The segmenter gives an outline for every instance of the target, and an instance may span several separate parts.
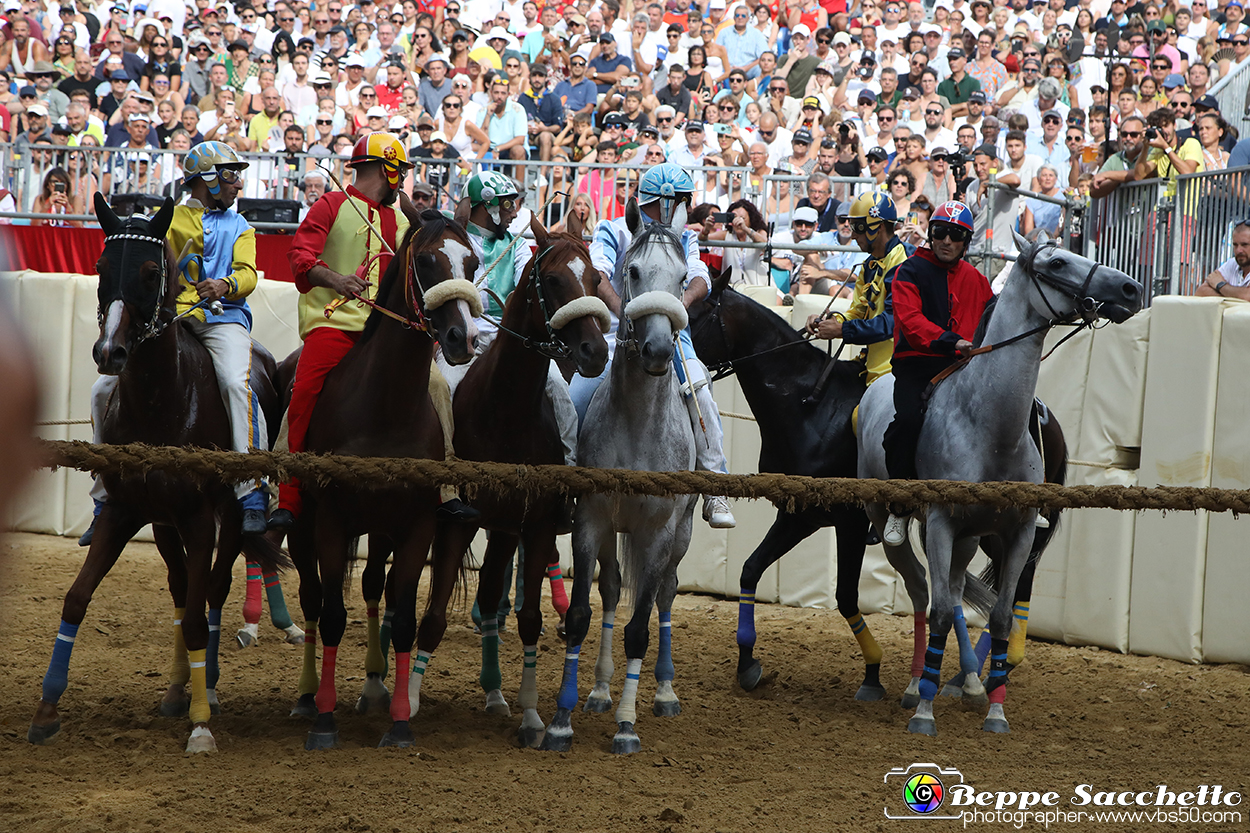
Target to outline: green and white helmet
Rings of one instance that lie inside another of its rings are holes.
[[[496,171],[487,171],[476,174],[468,181],[467,192],[472,205],[485,205],[495,207],[500,205],[500,198],[518,196],[519,192],[513,180]]]

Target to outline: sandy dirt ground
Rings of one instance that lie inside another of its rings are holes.
[[[903,811],[899,779],[884,779],[890,769],[924,761],[955,768],[979,791],[1058,791],[1063,810],[1078,783],[1104,791],[1187,790],[1217,784],[1245,795],[1250,778],[1248,669],[1241,666],[1200,666],[1031,641],[1025,664],[1013,672],[1007,703],[1011,735],[989,735],[979,729],[983,715],[948,699],[937,703],[938,738],[909,735],[897,700],[908,679],[911,620],[881,615],[868,618],[886,654],[881,676],[891,695],[883,703],[854,702],[863,667],[855,644],[839,613],[760,605],[758,654],[772,680],[752,694],[734,685],[736,604],[706,596],[680,595],[674,613],[674,653],[683,714],[670,720],[650,716],[654,681],[645,663],[639,701],[641,753],[624,758],[611,755],[612,715],[575,714],[573,752],[553,755],[514,747],[518,719],[486,714],[477,680],[479,648],[466,607],[459,606],[423,686],[415,750],[375,749],[390,720],[383,715],[356,716],[352,708],[363,681],[365,610],[354,586],[339,661],[340,749],[326,753],[304,752],[305,722],[287,717],[295,696],[301,650],[282,643],[264,615],[260,645],[246,651],[222,650],[221,714],[211,721],[221,751],[211,756],[185,756],[188,723],[156,714],[169,662],[171,609],[162,565],[152,545],[132,544],[97,594],[79,634],[61,710],[64,728],[56,744],[37,748],[25,740],[55,634],[63,597],[84,555],[70,539],[16,534],[0,544],[7,561],[0,577],[0,831],[71,833],[78,831],[657,831],[917,831],[961,828],[960,821],[894,821],[884,813]],[[1059,830],[1250,830],[1250,806],[1242,804],[1240,822],[1055,821]],[[543,719],[550,718],[563,660],[552,619],[540,646],[539,681]],[[505,693],[514,702],[522,665],[519,642],[511,626],[503,644]],[[222,627],[227,642],[242,624],[242,562]],[[598,639],[597,619],[583,653],[582,695],[589,691]],[[613,695],[618,696],[624,664],[619,639]],[[976,821],[972,829],[1015,829],[1007,823]],[[286,596],[298,617],[293,576]]]

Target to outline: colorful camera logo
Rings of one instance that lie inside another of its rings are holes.
[[[927,772],[921,772],[910,776],[904,784],[903,791],[903,800],[911,810],[919,814],[931,814],[941,807],[945,793],[943,783],[934,775]]]
[[[940,767],[935,763],[919,763],[893,768],[883,777],[887,788],[885,814],[886,818],[903,820],[960,819],[961,814],[941,813],[948,789],[965,782],[959,769]]]

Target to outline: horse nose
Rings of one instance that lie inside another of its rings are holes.
[[[583,375],[594,370],[595,377],[602,372],[607,356],[606,344],[601,341],[597,344],[591,341],[582,341],[578,348],[577,363],[579,371],[583,371]]]
[[[100,373],[104,375],[118,375],[124,367],[127,359],[127,349],[122,345],[111,346],[106,342],[100,341],[93,349],[93,358]]]
[[[1140,284],[1132,280],[1126,280],[1122,285],[1122,292],[1125,299],[1131,301],[1136,301],[1140,296],[1142,291]]]

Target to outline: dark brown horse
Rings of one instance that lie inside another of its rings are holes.
[[[410,228],[380,282],[376,304],[419,325],[410,326],[374,311],[357,343],[328,376],[308,426],[307,451],[344,455],[444,459],[444,439],[428,389],[435,338],[450,362],[461,365],[472,358],[477,333],[471,317],[480,311],[478,291],[463,276],[473,274],[479,264],[462,227],[434,210],[410,218]],[[396,652],[396,691],[391,703],[392,726],[381,741],[382,746],[412,746],[413,738],[409,725],[408,675],[416,627],[416,589],[434,534],[438,489],[396,486],[364,490],[333,484],[323,487],[304,483],[305,506],[287,540],[301,577],[300,600],[308,624],[297,714],[307,714],[310,705],[317,711],[305,748],[324,749],[337,746],[335,666],[338,646],[345,628],[344,579],[354,539],[365,533],[383,538],[395,550],[392,577],[395,613],[391,638]],[[315,639],[318,626],[323,640],[323,664],[319,684],[315,668]],[[435,561],[435,586],[453,588],[455,580],[443,581],[443,564]],[[435,594],[429,603],[431,610],[443,610],[448,600]]]
[[[233,563],[242,549],[249,559],[274,569],[287,563],[279,548],[262,538],[242,538],[240,509],[232,485],[216,478],[203,483],[165,471],[127,476],[103,475],[109,498],[100,512],[86,560],[64,601],[62,621],[43,688],[43,695],[27,736],[32,743],[48,743],[61,729],[57,703],[65,688],[72,642],[93,594],[132,537],[147,523],[153,523],[157,546],[168,567],[170,591],[181,620],[175,622],[176,655],[170,686],[160,710],[169,716],[186,712],[185,684],[192,683],[190,710],[193,728],[187,752],[212,751],[217,747],[207,725],[212,709],[217,631],[211,633],[205,608],[218,615],[228,593]],[[92,350],[99,372],[118,377],[100,428],[102,441],[111,444],[141,442],[158,445],[231,449],[230,424],[208,352],[186,328],[173,323],[179,283],[174,254],[164,237],[175,212],[170,198],[152,219],[140,216],[120,220],[99,193],[94,204],[105,234],[105,248],[98,262],[100,337]],[[273,428],[278,424],[278,397],[273,386],[274,360],[268,352],[254,343],[251,384]],[[218,554],[215,566],[212,560],[215,540]]]
[[[530,221],[538,249],[506,303],[495,340],[474,363],[455,391],[456,454],[463,459],[528,464],[563,464],[565,457],[554,410],[545,390],[552,358],[571,358],[582,376],[597,377],[607,363],[608,351],[603,333],[611,323],[607,307],[595,296],[600,273],[592,265],[579,220],[571,214],[568,233],[550,235],[535,219]],[[540,590],[549,563],[557,562],[556,535],[565,500],[558,492],[536,500],[481,492],[474,501],[481,514],[481,526],[492,531],[480,571],[479,604],[483,611],[495,611],[502,591],[505,567],[521,543],[521,568],[527,590],[516,622],[524,651],[524,666],[519,701],[524,713],[517,737],[522,746],[538,748],[545,726],[537,711],[536,656],[541,627]],[[484,630],[481,681],[490,711],[509,713],[501,692],[497,637]],[[457,564],[476,532],[476,526],[443,523],[449,559]],[[432,652],[437,644],[420,643],[420,649]]]

